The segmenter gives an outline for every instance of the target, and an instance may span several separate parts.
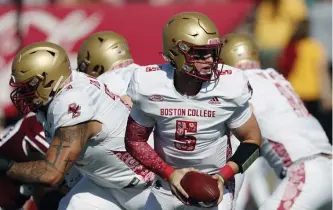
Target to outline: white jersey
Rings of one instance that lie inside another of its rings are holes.
[[[206,82],[199,93],[195,96],[191,97],[184,96],[178,93],[174,87],[173,82],[173,74],[174,70],[172,66],[168,64],[141,67],[135,71],[129,87],[128,94],[133,99],[133,107],[131,112],[131,116],[135,121],[144,126],[149,127],[155,126],[154,136],[155,142],[155,150],[164,161],[176,168],[183,168],[194,167],[207,173],[216,173],[226,162],[228,156],[232,154],[227,154],[228,128],[235,128],[239,127],[249,119],[251,115],[248,103],[251,94],[249,90],[247,79],[242,71],[226,65],[218,67],[223,68],[223,74],[217,82]]]
[[[332,148],[323,129],[317,120],[309,114],[304,105],[298,96],[294,91],[290,83],[281,75],[273,69],[259,70],[251,70],[253,69],[244,71],[248,78],[252,88],[253,88],[253,94],[250,102],[254,107],[254,112],[260,127],[263,138],[267,141],[272,141],[281,144],[284,148],[276,148],[280,154],[285,149],[289,156],[291,163],[301,158],[321,153],[331,153]],[[264,143],[263,151],[261,152],[265,153],[267,148]]]
[[[130,165],[133,160],[125,151],[124,138],[129,111],[125,105],[112,93],[108,89],[106,85],[80,72],[72,71],[72,81],[67,84],[53,99],[49,106],[46,114],[39,112],[37,116],[44,128],[47,139],[51,142],[55,135],[55,131],[61,127],[72,126],[83,122],[92,121],[98,121],[103,124],[101,132],[93,138],[89,139],[87,148],[81,152],[80,156],[76,162],[75,166],[82,172],[96,183],[104,187],[121,188],[131,185],[146,184],[144,178],[150,175],[150,172],[135,168],[139,165]],[[137,175],[138,170],[142,176]]]
[[[108,86],[111,92],[120,96],[126,95],[127,90],[133,74],[136,69],[140,67],[139,65],[135,64],[131,64],[127,66],[126,67],[108,71],[99,76],[97,79],[102,82]]]

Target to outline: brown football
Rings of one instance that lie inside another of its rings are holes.
[[[181,181],[181,185],[185,191],[186,191],[189,196],[189,201],[191,205],[192,205],[203,207],[211,207],[216,205],[219,197],[220,193],[218,186],[217,180],[213,179],[210,175],[203,173],[201,173],[192,171],[185,174]]]

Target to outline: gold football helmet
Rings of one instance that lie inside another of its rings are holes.
[[[221,48],[220,58],[222,62],[228,65],[236,67],[242,69],[247,69],[260,68],[259,52],[255,43],[253,39],[249,35],[232,33],[225,36],[221,38],[222,47]]]
[[[170,62],[177,70],[181,70],[193,76],[203,80],[216,79],[219,74],[217,67],[219,59],[220,43],[218,30],[214,23],[206,15],[196,12],[183,12],[185,13],[180,13],[172,17],[165,26],[163,32],[163,57]],[[209,54],[213,57],[213,62],[211,65],[211,74],[209,79],[201,77],[196,70],[193,63],[205,59],[203,58]]]
[[[126,39],[120,35],[114,32],[110,31],[106,31],[104,32],[100,32],[93,34],[86,39],[80,47],[78,54],[78,70],[92,76],[97,77],[106,71],[114,67],[123,62],[126,62],[127,65],[133,62],[132,56]]]
[[[47,105],[49,101],[51,101],[54,95],[60,90],[67,78],[69,78],[72,72],[70,67],[70,63],[67,54],[63,48],[55,44],[48,42],[38,42],[33,44],[32,44],[25,47],[16,55],[12,64],[12,70],[10,84],[14,89],[10,96],[13,103],[22,114],[25,114],[31,111],[36,112],[43,106]]]

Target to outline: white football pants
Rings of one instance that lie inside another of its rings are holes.
[[[144,189],[132,187],[132,188],[117,189],[105,188],[98,185],[88,178],[84,176],[81,181],[75,185],[67,195],[60,201],[58,210],[139,210],[143,209],[148,197],[151,188]]]

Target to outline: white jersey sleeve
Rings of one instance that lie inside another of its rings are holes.
[[[127,91],[127,95],[131,97],[133,104],[130,115],[133,119],[135,121],[141,125],[147,127],[153,127],[155,124],[155,120],[147,113],[142,109],[140,101],[145,99],[147,96],[140,94],[138,90],[140,85],[139,81],[139,77],[137,73],[134,73],[131,79],[131,81]]]
[[[248,80],[245,74],[240,70],[229,67],[231,66],[224,65],[222,72],[231,72],[233,78],[228,78],[227,75],[221,75],[221,80],[223,92],[227,92],[226,96],[224,97],[226,101],[230,103],[230,107],[235,107],[234,112],[231,116],[227,121],[228,127],[233,129],[241,126],[251,117],[252,113],[249,105],[249,101],[252,95],[252,89]],[[240,87],[242,88],[232,89],[232,87]],[[232,69],[232,71],[228,70],[224,70],[224,68],[228,69]]]
[[[53,117],[53,125],[55,130],[61,127],[71,126],[76,125],[80,123],[89,121],[93,118],[95,113],[95,109],[92,101],[86,94],[76,90],[68,90],[62,94],[62,97],[56,98],[50,110],[49,113],[53,113],[49,116]]]
[[[246,102],[242,107],[238,108],[227,122],[229,128],[234,129],[240,127],[251,117],[252,113],[248,102]]]
[[[133,105],[135,105],[139,106],[139,102],[138,100],[139,98],[137,94],[139,86],[138,77],[137,73],[133,73],[132,77],[127,90],[127,95],[130,96],[133,102]]]
[[[132,64],[127,67],[122,68],[114,70],[108,71],[97,78],[100,81],[107,85],[110,91],[117,95],[122,96],[126,95],[127,90],[132,76],[134,72],[139,66],[135,64]]]

